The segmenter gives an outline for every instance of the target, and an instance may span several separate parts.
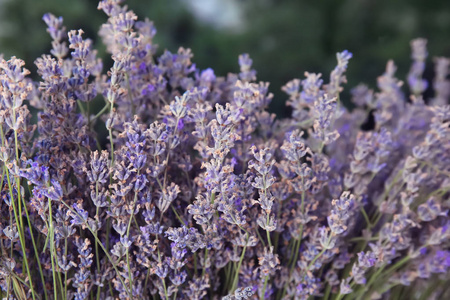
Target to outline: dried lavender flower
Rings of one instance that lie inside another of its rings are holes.
[[[113,62],[111,69],[104,73],[92,41],[80,30],[66,30],[62,18],[47,14],[43,18],[52,42],[51,55],[44,54],[35,61],[41,79],[36,83],[31,80],[22,60],[14,57],[6,61],[0,54],[0,162],[2,175],[0,183],[1,294],[10,298],[59,299],[131,299],[159,297],[165,299],[308,299],[322,297],[326,299],[363,299],[386,298],[400,290],[423,300],[429,290],[444,291],[450,268],[449,222],[450,151],[449,58],[435,58],[434,96],[428,100],[427,82],[423,77],[428,55],[424,38],[411,42],[413,64],[407,77],[411,98],[395,76],[397,68],[392,60],[387,63],[386,71],[376,80],[378,91],[359,84],[351,93],[356,108],[350,111],[343,106],[345,94],[341,94],[352,54],[347,51],[337,53],[337,66],[330,72],[329,83],[324,84],[322,74],[305,72],[305,78],[291,80],[281,89],[290,97],[286,104],[292,107],[292,117],[277,120],[268,110],[273,97],[267,82],[257,82],[252,60],[247,53],[238,57],[239,73],[222,76],[210,68],[201,71],[195,66],[191,49],[166,50],[159,56],[154,41],[156,30],[151,20],[142,21],[119,0],[102,0],[98,6],[108,18],[99,33]],[[100,94],[106,106],[94,115],[84,109]],[[97,126],[106,126],[109,140],[106,146],[97,142]],[[374,129],[360,129],[370,112],[374,114]],[[38,122],[33,124],[29,106],[37,110]]]

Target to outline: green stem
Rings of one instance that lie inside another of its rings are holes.
[[[225,290],[223,291],[226,291],[229,286],[231,282],[230,283],[232,268],[232,264],[228,262],[225,268],[225,284],[224,286]]]
[[[165,281],[163,278],[160,278],[163,284],[164,291],[165,297],[166,300],[170,299],[169,298],[167,293],[167,289]]]
[[[57,294],[57,290],[56,285],[57,287],[56,280],[56,270],[54,262],[54,255],[53,248],[54,244],[53,229],[52,206],[52,202],[50,198],[48,198],[49,212],[49,220],[48,224],[49,224],[48,230],[48,234],[50,241],[50,257],[52,268],[53,285],[54,293],[54,299],[58,299]]]
[[[371,291],[370,293],[370,287],[373,283],[377,281],[378,278],[383,271],[387,264],[386,264],[381,267],[373,274],[360,295],[359,295],[358,299],[363,299],[361,298],[364,294],[364,291],[369,291],[369,294],[365,297],[370,298]],[[390,275],[409,261],[411,257],[408,255],[403,258],[397,262],[388,269],[385,272],[381,278],[386,279],[390,278]],[[384,279],[383,282],[385,281]]]
[[[268,274],[265,278],[264,283],[264,285],[262,293],[260,297],[261,300],[264,300],[265,298],[265,292],[267,287],[269,276]]]
[[[133,281],[131,269],[129,253],[129,247],[127,247],[126,256],[128,271],[129,281],[130,287],[130,291],[132,291],[133,287]],[[133,216],[132,214],[129,218],[129,222],[128,222],[126,234],[127,239],[128,241],[131,226],[132,218],[133,220]],[[133,202],[132,209],[131,213],[133,214],[137,200],[137,196],[138,192],[139,191],[135,190]],[[140,170],[138,170],[137,175],[138,178],[140,174]]]
[[[26,215],[31,238],[34,251],[39,270],[41,281],[43,285],[43,289],[45,298],[46,300],[48,299],[47,292],[45,286],[45,282],[42,270],[42,268],[35,240],[29,215],[28,210],[26,206],[25,199],[22,197],[24,208]]]
[[[10,273],[12,277],[13,277],[18,281],[24,285],[25,287],[30,288],[28,284],[16,274],[13,272]]]
[[[266,233],[269,246],[270,249],[272,246],[270,235],[270,233],[267,227],[269,225],[270,219],[270,211],[266,212],[266,216],[267,214],[266,221]],[[263,177],[263,186],[266,187],[266,174],[264,174]],[[264,188],[264,194],[267,200],[267,188]]]
[[[68,286],[67,277],[67,271],[65,271],[64,276],[64,291],[65,299],[67,299],[67,284]],[[68,245],[68,242],[66,237],[65,239],[65,243],[64,241],[65,247],[64,252],[64,256],[67,260]]]
[[[107,131],[109,131],[109,135],[111,151],[111,167],[113,167],[114,161],[114,145],[112,133],[112,129],[111,128]],[[112,178],[112,174],[111,173],[110,178]]]
[[[165,279],[161,278],[160,278],[163,284],[165,299],[168,300],[169,298],[167,293],[167,289],[165,281]],[[162,263],[160,252],[158,247],[158,262],[161,263]]]
[[[195,252],[194,255],[193,260],[194,258],[194,276],[196,276],[197,272],[197,252]]]
[[[86,113],[82,103],[82,101],[78,100],[77,101],[78,107],[79,107],[82,114],[85,115]]]
[[[370,230],[372,226],[372,225],[368,216],[363,206],[361,206],[360,209],[361,212],[364,217],[365,220],[367,224],[367,228]]]
[[[131,299],[133,297],[132,296],[127,286],[124,282],[121,275],[120,271],[119,271],[117,266],[112,258],[99,239],[95,231],[91,228],[87,222],[85,220],[84,225],[90,231],[94,238],[98,243],[98,244],[102,249],[113,267],[115,271],[117,276],[124,287]],[[67,207],[72,213],[76,214],[79,218],[83,220],[83,217],[71,207],[66,203],[62,200],[61,199],[61,203]]]
[[[208,248],[205,248],[204,263],[203,269],[202,272],[202,277],[206,276],[205,275],[206,269],[206,264],[208,253]]]
[[[276,231],[275,235],[274,248],[277,249],[278,249],[278,245],[279,241],[280,232]],[[281,212],[283,208],[283,201],[280,201],[280,206],[277,211],[277,215],[276,220],[279,220],[280,218]]]
[[[306,270],[308,271],[311,267],[317,260],[318,259],[324,254],[327,249],[325,248],[323,248],[314,258],[308,265]]]
[[[30,282],[31,292],[33,299],[35,300],[35,296],[33,284],[31,275],[28,264],[28,259],[26,254],[25,241],[24,233],[23,228],[21,225],[22,224],[20,219],[21,215],[18,216],[17,210],[13,196],[11,182],[8,170],[5,170],[6,172],[11,202],[13,206],[14,217],[17,225],[18,227],[20,244],[24,258],[24,262],[26,271]],[[19,192],[20,186],[16,188]],[[6,166],[3,167],[6,169]]]
[[[323,299],[324,300],[328,300],[329,298],[329,297],[331,290],[331,285],[329,284],[326,285],[325,293]]]
[[[113,167],[114,163],[114,143],[112,133],[112,124],[108,129],[110,142],[111,152],[111,165],[110,163],[111,168]],[[110,109],[110,116],[111,120],[113,119],[114,107],[114,102],[111,102]],[[112,183],[112,172],[110,175],[110,183]]]
[[[148,268],[145,279],[144,285],[144,289],[143,290],[145,294],[147,290],[147,286],[150,273],[151,268]]]
[[[18,202],[18,217],[16,220],[17,224],[19,227],[19,237],[22,236],[20,240],[21,245],[24,257],[25,264],[27,272],[30,282],[31,291],[33,299],[35,299],[34,287],[31,275],[28,264],[28,259],[25,250],[25,234],[23,226],[22,217],[22,203],[20,178],[15,176],[16,182]],[[15,149],[16,161],[19,166],[19,146],[17,130],[14,129],[14,137]],[[13,120],[13,127],[15,128],[16,112],[15,108],[12,110]],[[8,186],[10,190],[11,188],[9,177],[9,171],[8,173]],[[3,129],[1,131],[2,137],[2,141],[4,140]],[[11,192],[11,202],[14,203],[14,200],[12,196],[12,190]],[[14,209],[15,211],[15,206]]]
[[[177,218],[180,222],[182,224],[187,226],[188,224],[184,222],[176,210],[173,206],[172,204],[170,205],[173,211]]]
[[[379,240],[379,237],[373,237],[369,238],[361,237],[357,237],[349,239],[350,242],[354,242],[367,241],[375,241]]]
[[[298,239],[293,242],[293,256],[291,256],[292,260],[288,261],[291,266],[289,271],[289,275],[288,279],[284,285],[281,298],[283,298],[285,294],[287,286],[289,283],[291,279],[296,263],[297,262],[300,248],[303,235],[304,225],[302,221],[299,229],[300,233]],[[301,196],[301,206],[300,206],[302,217],[304,213],[304,211],[305,200],[306,194],[304,190],[303,189]],[[303,188],[304,182],[304,177],[301,178],[302,186]],[[299,168],[300,166],[300,162],[298,162]]]
[[[11,286],[11,277],[13,276],[9,275],[6,279],[7,283],[7,298],[5,299],[10,299],[11,294],[10,290]]]
[[[258,227],[255,231],[258,237],[258,238],[261,242],[264,248],[266,247],[266,242],[265,244],[264,240],[261,235],[259,231],[259,229]]]
[[[247,233],[246,241],[246,245],[244,247],[241,255],[240,260],[235,273],[235,277],[234,278],[232,287],[231,292],[235,290],[237,286],[239,276],[239,272],[242,264],[242,262],[244,258],[247,246],[247,243],[249,238],[249,234]]]
[[[89,100],[86,104],[87,108],[87,112],[88,126],[89,131],[90,129],[91,120],[90,115],[90,104]]]
[[[97,271],[100,272],[100,263],[99,258],[98,243],[99,242],[95,241],[95,250],[96,254],[95,255],[96,257]],[[96,299],[98,300],[100,299],[100,295],[101,289],[100,285],[98,286],[97,287],[97,292]],[[98,183],[96,183],[96,194],[98,194]],[[98,208],[97,206],[96,211],[96,216],[98,217],[99,206]],[[95,196],[98,197],[98,195]]]
[[[103,115],[104,112],[107,111],[110,106],[107,102],[107,104],[92,118],[91,117],[91,121],[93,121],[100,117],[102,115]]]

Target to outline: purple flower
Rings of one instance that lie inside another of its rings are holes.
[[[76,203],[72,205],[72,207],[75,211],[76,212],[71,212],[72,220],[71,219],[71,224],[76,225],[84,225],[87,221],[88,216],[88,212],[84,210],[80,204]]]
[[[216,77],[213,70],[211,68],[207,68],[209,69],[206,69],[201,72],[200,79],[204,82],[211,82],[215,81]]]
[[[184,122],[182,117],[181,120],[180,118],[177,125],[177,129],[179,130],[182,130],[184,127]]]
[[[148,84],[141,92],[142,96],[151,95],[152,92],[156,90],[155,89],[154,85],[150,84]]]
[[[43,189],[43,194],[47,197],[55,201],[61,200],[63,196],[63,192],[62,188],[60,184],[57,180],[51,179],[51,185]]]
[[[389,297],[383,287],[401,285],[406,294],[417,294],[417,285],[427,291],[438,276],[444,278],[450,269],[448,197],[450,151],[449,58],[436,58],[432,98],[424,92],[429,83],[422,78],[427,58],[426,39],[417,39],[411,43],[413,63],[407,78],[409,90],[395,77],[396,67],[392,61],[388,62],[385,73],[377,79],[378,89],[373,91],[361,84],[351,92],[356,107],[350,111],[344,107],[341,94],[352,54],[346,50],[336,54],[337,64],[329,75],[305,72],[305,78],[291,80],[283,88],[293,112],[290,118],[277,118],[267,110],[274,96],[268,82],[257,82],[252,60],[248,54],[238,56],[239,73],[222,76],[210,68],[198,70],[191,49],[181,48],[175,53],[167,51],[159,55],[154,40],[156,30],[150,20],[142,21],[119,0],[102,0],[98,7],[109,17],[99,32],[113,63],[105,73],[92,41],[83,37],[83,30],[67,32],[62,19],[49,14],[43,16],[52,40],[50,53],[35,60],[40,82],[33,82],[23,61],[14,57],[8,60],[0,58],[0,111],[2,176],[0,182],[0,237],[3,255],[0,259],[1,288],[17,299],[34,294],[36,298],[48,298],[48,290],[41,287],[53,285],[59,269],[57,294],[64,298],[85,299],[89,297],[131,299],[142,297],[201,299],[207,298],[246,299],[257,293],[260,298],[308,299],[325,296],[369,299]],[[104,108],[89,104],[96,96],[103,97]],[[27,282],[2,280],[12,272]],[[29,105],[38,113],[34,124]],[[96,130],[104,126],[106,137]]]

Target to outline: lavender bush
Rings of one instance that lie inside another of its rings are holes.
[[[118,0],[102,0],[99,5],[109,18],[99,32],[114,62],[107,74],[102,73],[102,62],[81,30],[67,32],[61,19],[47,13],[43,19],[53,40],[51,54],[36,59],[40,83],[31,81],[23,61],[14,57],[0,62],[1,204],[0,235],[1,257],[0,280],[3,299],[379,299],[449,299],[450,237],[448,210],[450,189],[450,105],[449,58],[435,58],[435,80],[429,83],[422,78],[428,54],[424,38],[412,41],[412,66],[407,79],[411,96],[406,96],[401,81],[395,78],[396,65],[389,60],[384,74],[377,79],[378,92],[360,84],[350,92],[355,107],[351,112],[343,106],[340,95],[351,53],[346,50],[337,54],[337,64],[326,85],[320,74],[306,73],[304,80],[294,79],[283,87],[293,112],[290,119],[278,120],[266,110],[272,99],[268,83],[257,82],[250,57],[244,54],[239,57],[240,73],[218,78],[212,69],[200,70],[190,61],[193,55],[189,49],[180,48],[176,54],[166,51],[159,57],[155,55],[157,48],[152,42],[156,30],[149,20],[141,21]],[[95,128],[106,127],[109,142],[102,146]],[[101,97],[105,108],[94,112],[91,102]],[[37,124],[32,124],[28,105],[39,111]],[[435,96],[424,100],[422,95],[431,83]]]

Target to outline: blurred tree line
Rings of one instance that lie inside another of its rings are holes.
[[[430,56],[450,56],[450,0],[444,0],[237,0],[233,0],[239,5],[245,26],[240,31],[221,30],[199,21],[188,8],[185,0],[129,0],[125,3],[142,19],[147,17],[154,22],[158,32],[155,39],[161,53],[165,48],[175,53],[179,46],[191,48],[194,54],[194,61],[200,69],[212,67],[217,75],[225,75],[229,72],[238,72],[237,56],[242,53],[249,53],[254,62],[254,67],[258,72],[258,79],[271,82],[271,90],[275,96],[271,109],[279,115],[287,114],[284,104],[286,97],[281,91],[281,86],[293,78],[302,78],[305,71],[322,72],[326,83],[330,71],[336,63],[335,53],[347,49],[354,54],[348,69],[348,88],[363,81],[373,88],[376,84],[376,77],[382,74],[388,59],[394,59],[399,68],[397,75],[403,80],[410,66],[410,40],[417,37],[427,38]],[[28,68],[34,71],[33,61],[43,53],[50,53],[50,38],[45,30],[45,25],[41,18],[44,13],[49,12],[63,17],[67,29],[83,28],[86,37],[92,38],[101,56],[106,58],[106,69],[109,61],[100,40],[96,39],[98,29],[106,19],[104,13],[96,9],[98,0],[2,0],[0,7],[0,51],[7,57],[15,55],[26,60]],[[433,78],[433,65],[430,57],[425,74],[425,78]]]

